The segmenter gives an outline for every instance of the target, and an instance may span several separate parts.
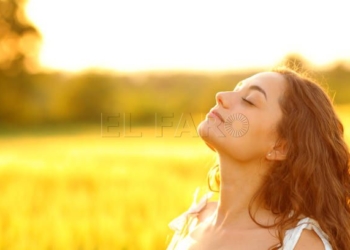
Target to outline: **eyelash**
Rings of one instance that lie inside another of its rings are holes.
[[[252,106],[255,106],[253,103],[242,97],[242,100]]]

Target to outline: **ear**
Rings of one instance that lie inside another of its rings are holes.
[[[287,156],[288,150],[287,143],[283,140],[284,141],[279,140],[281,141],[278,141],[272,149],[272,150],[269,151],[266,156],[266,159],[272,161],[282,161],[286,159],[286,154]]]

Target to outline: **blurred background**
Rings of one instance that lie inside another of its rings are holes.
[[[206,188],[206,173],[215,161],[215,156],[198,137],[196,127],[215,103],[215,92],[232,90],[239,81],[257,72],[281,65],[293,65],[309,72],[327,89],[345,126],[345,138],[350,144],[350,37],[345,33],[350,20],[344,0],[320,1],[316,4],[299,0],[291,2],[274,0],[262,1],[166,1],[154,0],[138,1],[28,0],[0,0],[0,249],[118,249],[123,250],[142,249],[164,249],[171,232],[166,225],[189,206],[196,187]]]

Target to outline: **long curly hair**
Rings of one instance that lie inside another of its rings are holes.
[[[263,184],[250,203],[257,201],[276,215],[277,218],[274,225],[262,225],[255,221],[251,212],[251,216],[258,225],[268,228],[276,227],[279,244],[271,247],[272,250],[276,250],[283,246],[283,239],[287,230],[295,226],[301,217],[309,217],[317,221],[324,232],[328,235],[330,243],[334,250],[346,250],[350,245],[350,154],[344,139],[344,129],[334,110],[332,103],[325,90],[318,84],[297,72],[285,67],[281,67],[271,71],[281,74],[286,81],[287,85],[284,95],[279,101],[283,116],[277,127],[280,141],[284,141],[288,149],[285,161],[275,161],[266,176]],[[219,186],[220,180],[218,166],[214,166],[208,173],[208,180],[209,186]]]

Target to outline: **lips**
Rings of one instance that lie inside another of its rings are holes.
[[[224,120],[222,116],[216,111],[215,110],[211,110],[209,114],[210,115],[211,113],[211,115],[216,117],[219,118],[220,121],[223,122],[224,122]]]

